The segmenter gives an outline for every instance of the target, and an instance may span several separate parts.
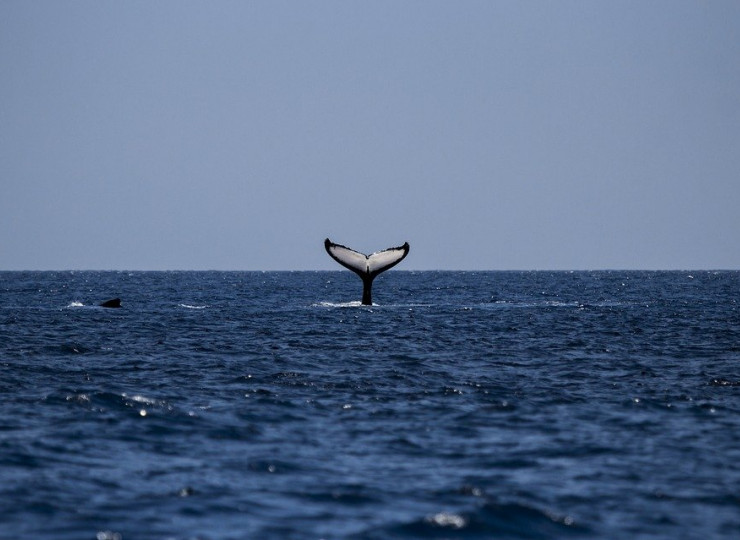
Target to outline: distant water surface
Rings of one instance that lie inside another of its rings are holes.
[[[0,282],[0,539],[198,539],[623,538],[740,538],[740,272],[409,272],[393,270],[375,280],[373,307],[360,306],[361,282],[349,272],[3,272]],[[112,297],[122,298],[122,309],[103,309],[96,305]]]

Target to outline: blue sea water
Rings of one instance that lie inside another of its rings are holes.
[[[0,539],[147,539],[672,538],[740,538],[740,272],[389,272],[376,279],[373,306],[360,306],[361,282],[349,272],[0,272]],[[112,296],[122,298],[122,309],[104,309],[96,305]]]

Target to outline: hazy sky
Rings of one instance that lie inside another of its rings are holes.
[[[398,269],[740,269],[740,1],[680,1],[300,1],[0,1],[0,6],[0,269],[341,269],[323,252],[324,237],[366,252],[410,242],[411,253]]]

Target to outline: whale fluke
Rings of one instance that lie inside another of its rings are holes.
[[[121,302],[120,298],[115,298],[106,301],[98,305],[101,307],[110,308],[120,308],[121,306]]]
[[[324,243],[326,251],[333,259],[346,268],[357,274],[363,280],[363,288],[362,305],[372,305],[371,292],[373,280],[376,276],[401,262],[409,252],[410,247],[407,241],[402,246],[390,248],[367,255],[360,253],[342,245],[333,243],[327,238]]]

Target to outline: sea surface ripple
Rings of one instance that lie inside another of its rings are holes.
[[[373,306],[359,306],[361,283],[348,272],[0,272],[0,539],[170,539],[647,538],[740,538],[740,272],[391,272],[376,279]],[[123,308],[104,309],[98,303],[120,296]]]

